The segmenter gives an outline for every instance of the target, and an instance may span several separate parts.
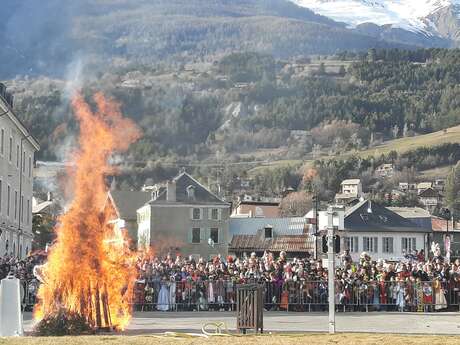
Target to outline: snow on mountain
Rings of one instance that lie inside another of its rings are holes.
[[[386,25],[414,32],[420,32],[426,34],[437,34],[437,30],[436,26],[428,17],[442,9],[451,6],[460,6],[460,0],[290,0],[298,5],[309,9],[316,13],[330,18],[336,21],[346,23],[351,27],[355,27],[361,24],[368,23],[372,23],[381,26]]]

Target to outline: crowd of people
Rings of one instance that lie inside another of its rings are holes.
[[[267,308],[306,308],[304,306],[322,308],[327,304],[327,281],[328,273],[321,260],[292,258],[288,260],[285,253],[281,252],[277,259],[272,253],[266,252],[260,258],[254,253],[243,258],[223,257],[218,256],[211,260],[167,256],[162,259],[155,257],[143,257],[138,260],[139,275],[136,286],[135,303],[144,307],[152,307],[159,310],[184,309],[227,309],[234,307],[236,285],[253,282],[257,282],[265,285],[265,303]],[[448,264],[439,254],[426,262],[423,251],[413,255],[408,255],[405,260],[397,263],[380,260],[373,261],[368,253],[362,253],[359,262],[353,262],[349,253],[345,251],[340,258],[340,263],[335,272],[337,305],[363,306],[372,306],[377,309],[414,310],[422,306],[424,310],[439,310],[447,308],[448,304],[458,304],[458,296],[460,289],[460,259]]]
[[[327,280],[328,273],[321,260],[310,258],[287,258],[286,252],[281,252],[276,258],[273,253],[267,252],[259,257],[254,253],[238,258],[217,256],[210,260],[168,255],[162,258],[156,256],[143,254],[137,260],[138,277],[135,283],[133,303],[137,309],[176,310],[228,310],[235,308],[237,284],[258,283],[265,287],[265,309],[278,309],[315,310],[324,309],[328,300]],[[383,260],[373,260],[368,253],[362,253],[358,262],[353,262],[349,252],[345,251],[340,257],[335,273],[336,287],[336,301],[338,305],[360,310],[371,307],[378,310],[440,310],[454,306],[459,307],[460,280],[460,259],[449,262],[438,254],[427,261],[422,251],[399,262],[387,262]],[[21,260],[10,256],[0,258],[0,280],[11,274],[19,278],[23,284],[25,295],[24,303],[34,305],[39,282],[33,274],[33,267],[44,262],[45,254],[36,254]]]

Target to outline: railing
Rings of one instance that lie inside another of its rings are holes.
[[[452,310],[459,311],[460,305],[460,282],[451,282],[377,281],[356,281],[350,282],[339,279],[336,283],[336,294],[335,298],[337,310],[345,312],[354,311],[372,311],[429,312],[441,310]],[[215,281],[188,281],[174,282],[158,281],[136,282],[132,300],[133,309],[137,311],[233,311],[236,307],[236,287],[240,282],[225,280]],[[327,281],[281,281],[277,282],[258,282],[263,286],[264,296],[264,309],[272,311],[297,311],[302,312],[327,311],[328,301],[328,294]],[[36,301],[35,295],[38,287],[34,284],[25,282],[22,284],[24,292],[23,304],[26,310],[31,310]]]

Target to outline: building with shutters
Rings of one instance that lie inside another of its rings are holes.
[[[432,231],[431,227],[421,226],[414,222],[400,215],[403,211],[399,208],[397,213],[383,206],[377,204],[368,200],[364,200],[344,212],[344,231],[339,231],[342,238],[342,249],[349,249],[353,260],[358,260],[361,253],[366,251],[373,259],[384,259],[392,261],[398,261],[404,258],[408,254],[413,254],[423,249],[426,255],[429,251]]]
[[[33,237],[32,228],[33,169],[34,155],[39,149],[38,143],[15,114],[13,108],[13,96],[7,92],[5,86],[0,83],[0,256],[9,255],[24,258],[31,249]]]
[[[149,246],[159,251],[165,251],[177,252],[182,255],[209,258],[218,254],[227,255],[229,241],[229,228],[230,204],[221,199],[187,173],[183,172],[172,180],[167,182],[166,187],[161,186],[153,189],[151,199],[143,206],[137,210],[138,220],[138,248]]]

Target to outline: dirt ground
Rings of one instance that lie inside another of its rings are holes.
[[[323,345],[375,344],[382,345],[407,345],[411,344],[422,345],[435,345],[460,344],[460,337],[450,336],[426,336],[404,335],[372,334],[337,334],[332,336],[327,334],[301,334],[297,335],[267,334],[260,336],[249,335],[247,336],[227,336],[204,338],[184,335],[176,336],[159,336],[155,335],[147,336],[93,336],[71,337],[57,337],[53,338],[33,337],[0,338],[0,345],[49,345],[53,344],[68,345],[98,345],[102,344],[121,345],[168,345],[172,344],[176,345],[189,344],[199,345],[203,344],[222,345],[292,345],[306,344]]]

